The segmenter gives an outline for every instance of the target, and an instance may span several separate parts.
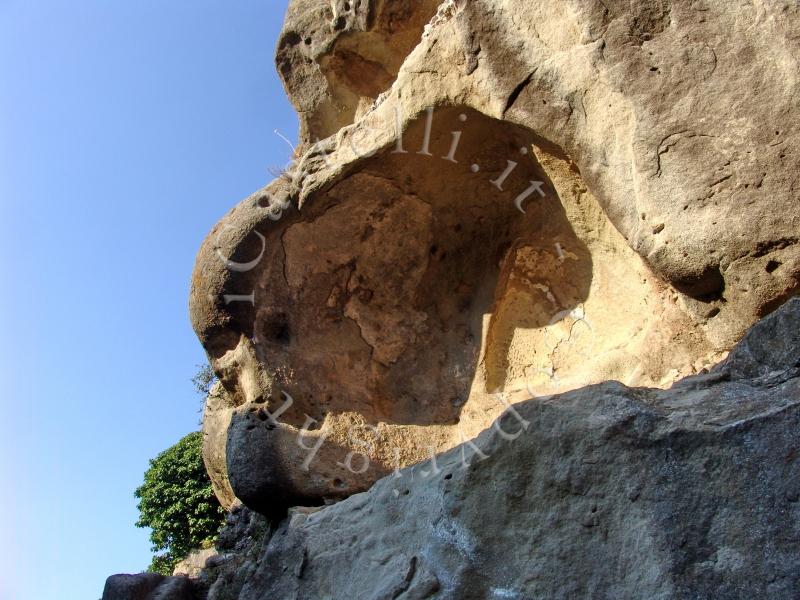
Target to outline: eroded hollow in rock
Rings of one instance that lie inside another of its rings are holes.
[[[684,373],[677,370],[708,353],[706,340],[681,308],[677,293],[656,278],[609,222],[569,159],[527,130],[465,108],[441,107],[412,121],[397,143],[353,164],[331,186],[309,197],[299,211],[265,233],[268,258],[256,277],[255,316],[248,331],[253,356],[239,371],[253,374],[252,363],[265,373],[273,391],[268,410],[283,405],[281,392],[292,399],[275,428],[247,403],[237,409],[228,435],[227,466],[234,493],[253,508],[324,497],[342,497],[364,489],[396,467],[416,463],[467,440],[492,423],[507,404],[615,378],[629,384],[665,385]],[[257,375],[240,375],[237,381],[255,381]],[[298,442],[298,430],[305,428],[308,440]],[[311,461],[306,450],[320,441]],[[362,457],[354,468],[352,453]]]
[[[303,413],[321,421],[328,412],[357,412],[369,422],[425,425],[458,423],[461,408],[467,403],[483,347],[487,347],[485,393],[503,389],[515,327],[538,328],[548,324],[556,314],[576,308],[587,296],[592,272],[590,253],[572,230],[564,210],[532,152],[530,135],[515,126],[498,124],[472,111],[445,109],[436,112],[427,145],[425,141],[426,118],[419,119],[404,135],[401,145],[363,163],[357,171],[308,204],[302,220],[287,227],[281,237],[286,267],[263,283],[255,332],[258,357],[278,375],[280,386],[290,391]],[[520,211],[513,201],[528,190]],[[491,325],[486,316],[498,312]]]
[[[419,43],[424,27],[435,13],[440,2],[436,0],[417,0],[410,2],[373,2],[365,16],[364,31],[349,31],[337,39],[331,50],[319,59],[320,68],[325,75],[335,95],[352,97],[348,104],[356,105],[361,98],[374,99],[390,87],[406,57]],[[354,9],[351,5],[351,9],[338,17],[344,21]]]
[[[308,142],[335,134],[340,128],[352,123],[370,107],[381,93],[387,91],[395,80],[404,61],[419,42],[425,26],[432,18],[441,4],[439,0],[374,0],[334,1],[308,0],[291,7],[278,45],[277,66],[301,119],[301,139]]]

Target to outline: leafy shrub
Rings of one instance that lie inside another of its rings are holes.
[[[182,438],[179,442],[150,461],[150,466],[144,475],[144,482],[133,494],[139,501],[140,518],[135,525],[139,527],[148,527],[152,529],[150,537],[155,554],[149,570],[170,575],[175,565],[193,550],[203,547],[207,547],[211,544],[224,520],[224,512],[214,494],[202,460],[202,432],[194,432]]]

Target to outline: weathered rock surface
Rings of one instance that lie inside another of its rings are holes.
[[[276,64],[291,100],[301,117],[301,139],[317,140],[334,134],[342,127],[348,125],[373,104],[379,95],[390,87],[406,57],[419,42],[423,29],[436,12],[441,0],[401,0],[383,1],[365,0],[343,1],[296,0],[290,4],[276,51]]]
[[[150,594],[165,580],[164,576],[154,573],[144,573],[136,575],[121,574],[110,576],[106,581],[103,593],[102,600],[146,600]]]
[[[134,575],[124,574],[110,576],[106,582],[101,600],[197,600],[204,595],[205,591],[202,585],[186,577],[167,577],[154,573],[142,573]]]
[[[226,457],[227,436],[233,410],[224,387],[218,381],[212,388],[205,402],[203,420],[203,458],[205,467],[210,477],[215,495],[224,509],[230,511],[236,503],[237,499],[230,485],[227,474]]]
[[[302,122],[295,169],[233,208],[212,231],[198,254],[190,301],[192,321],[224,389],[222,400],[205,412],[206,463],[222,502],[231,507],[235,495],[260,510],[308,499],[340,498],[362,490],[396,467],[411,465],[477,434],[510,403],[614,379],[632,386],[665,387],[718,361],[754,322],[800,290],[799,117],[800,6],[795,2],[712,2],[704,0],[496,0],[397,2],[294,0],[277,51],[278,66]],[[369,458],[366,470],[353,469],[355,454]],[[319,446],[309,465],[307,448]]]
[[[192,578],[198,577],[208,561],[217,555],[216,550],[212,547],[209,548],[196,550],[187,556],[176,565],[173,571],[173,576],[184,576]]]
[[[246,508],[231,516],[224,545],[232,549],[231,533],[241,539],[235,558],[204,573],[213,582],[208,600],[331,599],[473,599],[512,598],[707,599],[796,598],[800,577],[800,300],[793,300],[755,327],[722,364],[705,373],[684,379],[667,390],[628,387],[611,381],[557,396],[520,403],[474,440],[427,462],[382,479],[368,491],[312,513],[294,511],[273,533],[253,539],[254,516]]]

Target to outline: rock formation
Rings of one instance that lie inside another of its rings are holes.
[[[264,518],[240,508],[229,517],[229,525],[218,545],[222,553],[194,584],[208,587],[207,599],[271,600],[362,598],[378,599],[607,598],[684,599],[696,598],[795,598],[800,577],[800,452],[800,299],[794,299],[756,326],[721,364],[709,371],[681,380],[669,389],[631,388],[617,382],[606,382],[556,396],[519,403],[471,442],[380,480],[370,490],[323,509],[292,510],[289,517],[272,529]]]
[[[104,587],[102,600],[195,600],[199,597],[205,595],[205,590],[203,585],[186,577],[167,577],[154,573],[143,573],[136,575],[121,574],[108,577]]]
[[[613,379],[630,385],[665,386],[717,362],[755,321],[798,291],[798,66],[800,30],[797,3],[715,3],[702,0],[564,1],[389,2],[294,0],[277,47],[277,66],[302,122],[298,157],[285,175],[236,206],[212,231],[198,254],[190,301],[193,324],[222,383],[205,416],[206,461],[222,502],[230,508],[236,497],[262,511],[311,500],[346,497],[391,472],[470,439],[494,420],[506,405]]]
[[[192,578],[197,578],[205,567],[208,560],[217,555],[214,547],[197,550],[191,553],[178,563],[173,570],[173,576],[184,576]]]
[[[246,576],[233,589],[241,600],[351,598],[447,599],[540,598],[794,598],[800,582],[800,453],[800,300],[794,300],[753,329],[725,362],[708,372],[687,378],[668,389],[632,388],[610,381],[546,399],[519,404],[471,442],[378,482],[368,491],[309,515],[297,514],[283,522],[254,560],[236,570]]]
[[[381,598],[791,598],[800,584],[798,444],[800,345],[800,289],[800,105],[800,4],[794,1],[713,2],[709,0],[292,0],[277,47],[276,65],[300,119],[300,141],[287,172],[234,207],[213,229],[199,250],[189,299],[192,323],[220,380],[206,402],[204,458],[218,498],[231,512],[229,527],[196,584],[207,587],[209,600]],[[335,504],[314,512],[289,506]]]

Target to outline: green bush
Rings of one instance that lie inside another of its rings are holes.
[[[135,525],[139,527],[148,527],[152,529],[150,537],[155,554],[149,570],[169,575],[176,564],[193,550],[209,546],[217,534],[225,515],[214,494],[202,460],[202,432],[194,432],[182,438],[179,442],[150,461],[150,466],[144,475],[144,483],[133,493],[139,501],[140,518]]]

